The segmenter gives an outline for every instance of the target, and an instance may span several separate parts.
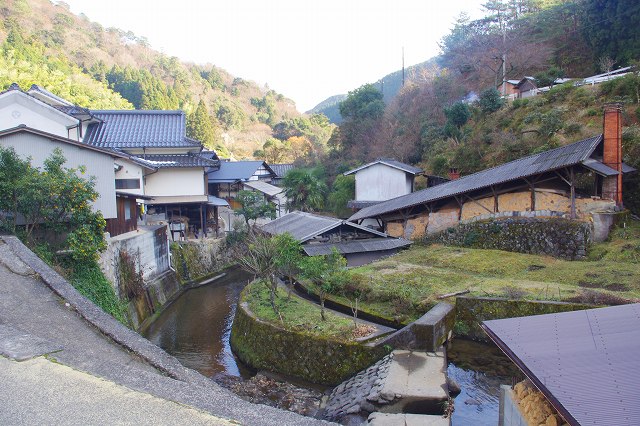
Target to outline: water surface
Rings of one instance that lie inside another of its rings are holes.
[[[240,363],[232,352],[229,343],[230,334],[237,303],[240,293],[250,278],[248,274],[238,269],[228,269],[226,275],[210,284],[187,291],[161,313],[162,314],[142,332],[143,336],[175,357],[184,365],[197,371],[208,377],[215,377],[219,375],[249,377],[252,372]]]

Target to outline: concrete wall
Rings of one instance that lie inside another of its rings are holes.
[[[7,92],[0,100],[0,130],[12,128],[22,125],[45,132],[53,134],[61,137],[73,139],[77,141],[78,137],[76,129],[67,130],[67,128],[78,125],[78,120],[53,108],[43,104],[27,95],[17,92]]]
[[[142,228],[135,231],[119,235],[108,240],[108,248],[101,254],[99,262],[102,270],[107,278],[114,286],[119,293],[118,278],[118,273],[119,255],[120,251],[125,251],[139,262],[138,267],[144,278],[145,282],[150,282],[157,277],[170,270],[167,234],[167,229],[166,225],[159,225]]]
[[[146,195],[155,196],[165,196],[204,195],[208,193],[205,184],[204,168],[200,167],[198,168],[163,168],[158,170],[158,172],[147,176],[144,188]]]
[[[515,400],[513,391],[509,385],[500,385],[499,416],[498,426],[528,426],[528,423],[519,408],[518,404]]]
[[[405,172],[391,167],[380,164],[376,164],[361,170],[356,173],[356,200],[373,201],[383,201],[403,195],[411,193],[412,187],[412,182]]]
[[[105,219],[117,217],[115,186],[114,159],[111,155],[53,140],[43,136],[23,132],[6,135],[0,139],[0,147],[13,147],[19,156],[23,158],[31,157],[31,164],[36,167],[42,167],[43,163],[52,153],[55,148],[60,148],[66,160],[64,167],[71,168],[86,167],[86,177],[96,176],[95,189],[99,194],[99,198],[93,205],[94,211],[101,211]]]

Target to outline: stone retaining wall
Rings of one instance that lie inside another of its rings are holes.
[[[171,263],[176,272],[181,283],[186,284],[190,282],[196,281],[208,276],[214,272],[223,269],[229,264],[229,257],[225,250],[226,244],[224,237],[217,239],[209,239],[198,241],[177,242],[171,243]]]
[[[564,219],[560,217],[512,216],[505,213],[503,217],[481,221],[475,219],[426,238],[425,242],[430,242],[484,249],[494,249],[535,254],[543,254],[573,260],[585,258],[588,246],[591,242],[592,228],[590,223]],[[541,212],[551,216],[553,212]],[[531,215],[538,212],[525,212]]]
[[[297,332],[289,331],[258,319],[249,309],[244,301],[238,304],[232,328],[230,343],[235,354],[245,363],[257,369],[263,369],[301,378],[314,383],[329,385],[336,385],[358,372],[366,368],[386,355],[388,351],[382,347],[370,347],[354,342],[341,342]]]
[[[490,341],[480,326],[481,321],[554,313],[596,308],[597,306],[583,304],[560,302],[542,301],[513,300],[498,298],[474,297],[461,296],[456,298],[456,320],[455,331],[457,335],[481,341]]]

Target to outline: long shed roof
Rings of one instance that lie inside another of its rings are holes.
[[[487,333],[545,395],[563,417],[572,425],[640,425],[640,395],[638,391],[640,376],[640,303],[596,309],[489,321],[484,321],[482,326]]]
[[[499,184],[578,164],[587,159],[603,139],[600,135],[561,147],[515,160],[505,164],[419,191],[392,199],[363,209],[351,216],[348,220],[357,220],[387,214],[394,211],[442,199]]]
[[[346,254],[366,252],[386,251],[406,247],[412,244],[411,241],[400,238],[370,238],[372,239],[352,240],[339,243],[315,243],[303,245],[303,249],[307,255],[312,256],[325,255],[330,254],[334,247],[342,254]]]
[[[263,161],[256,160],[254,161],[220,161],[220,169],[208,174],[208,181],[212,183],[230,183],[249,180],[262,165],[268,170],[271,171],[270,167]]]

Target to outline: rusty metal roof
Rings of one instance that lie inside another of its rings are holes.
[[[383,215],[406,208],[446,198],[499,184],[578,164],[587,159],[603,139],[601,135],[558,148],[525,157],[470,175],[419,191],[392,199],[363,209],[351,216],[349,220],[356,220]]]
[[[572,425],[640,425],[640,323],[640,303],[596,309],[498,320],[484,321],[482,327],[496,344],[514,361],[565,419]]]

